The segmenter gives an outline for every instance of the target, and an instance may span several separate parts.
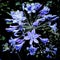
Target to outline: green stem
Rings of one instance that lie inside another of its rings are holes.
[[[18,55],[19,60],[21,60],[21,58],[18,52],[16,50],[17,57]]]

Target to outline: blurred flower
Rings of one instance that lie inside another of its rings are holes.
[[[44,7],[40,12],[41,15],[44,15],[49,13],[50,9],[46,6],[44,6]]]
[[[15,37],[16,35],[16,37],[20,35],[17,35],[17,34],[19,30],[15,30],[13,31],[14,35]]]
[[[39,21],[35,21],[34,23],[33,21],[33,26],[38,26],[39,25]]]
[[[25,41],[24,41],[19,44],[17,44],[13,47],[15,47],[15,49],[20,51],[22,47],[25,42]]]
[[[35,3],[35,10],[37,10],[41,8],[42,6],[43,5],[39,3]]]
[[[21,9],[22,7],[21,11],[17,10],[18,11],[11,11],[10,16],[11,14],[12,19],[5,19],[5,20],[9,26],[10,27],[6,28],[7,33],[8,32],[12,32],[13,34],[14,35],[10,37],[9,42],[10,44],[8,45],[11,45],[13,51],[13,49],[20,51],[22,48],[24,43],[28,40],[28,41],[30,45],[30,47],[28,47],[26,46],[29,44],[24,44],[26,45],[25,48],[27,47],[27,51],[28,49],[29,53],[27,54],[34,55],[35,55],[38,48],[39,48],[38,52],[39,56],[41,52],[41,56],[42,55],[46,54],[47,56],[45,57],[50,58],[52,58],[52,55],[55,56],[57,52],[57,48],[54,48],[56,47],[51,44],[52,43],[52,40],[50,44],[50,42],[48,37],[46,38],[42,38],[41,36],[43,32],[42,32],[40,36],[40,32],[41,32],[43,27],[44,31],[43,29],[44,32],[46,26],[46,31],[50,30],[48,31],[50,31],[53,32],[51,31],[52,29],[54,32],[53,33],[56,32],[57,28],[57,23],[55,23],[56,21],[59,17],[56,15],[49,14],[50,8],[46,7],[48,6],[43,6],[43,5],[37,2],[38,3],[29,3],[23,2],[25,3],[22,3]],[[55,24],[51,25],[54,21]],[[9,49],[5,46],[6,48],[6,50],[5,51]],[[50,27],[51,29],[51,30],[48,28]],[[37,47],[38,45],[40,47]],[[36,32],[35,30],[36,28]],[[47,32],[49,33],[51,32],[49,32]],[[39,34],[37,34],[38,32]],[[40,40],[40,44],[39,42]],[[36,47],[34,47],[35,45]],[[11,24],[8,24],[9,23]],[[46,48],[43,48],[44,47]]]
[[[9,42],[11,45],[15,45],[17,40],[18,40],[18,38],[14,38],[13,40],[12,36],[9,40]]]
[[[14,19],[5,19],[6,22],[10,22]]]
[[[48,14],[49,15],[44,15],[43,17],[49,20],[51,20],[51,19],[56,17],[56,15]]]
[[[55,33],[57,29],[57,23],[53,24],[55,25],[50,25],[49,23],[49,26]]]
[[[11,32],[17,29],[17,26],[11,26],[8,28],[6,28],[7,32]]]
[[[46,20],[43,16],[43,18],[37,19],[37,21],[42,22],[44,22]]]
[[[57,50],[57,48],[53,48],[52,54],[53,52],[56,56]]]
[[[48,58],[52,58],[53,57],[48,54],[46,57]]]
[[[34,23],[33,21],[33,26],[37,26],[41,23],[39,22],[44,22],[46,20],[43,16],[43,18],[37,19]]]
[[[59,18],[58,16],[54,18],[51,20],[55,21]]]
[[[55,52],[56,50],[57,52],[57,48],[53,48]]]
[[[25,3],[22,3],[22,8],[24,11],[25,5]]]
[[[17,50],[19,50],[20,51],[22,47],[25,42],[24,40],[17,38],[13,38],[15,39],[11,38],[9,41],[9,42],[11,45],[12,46]],[[17,43],[17,44],[16,45],[16,43]]]
[[[41,16],[49,20],[50,21],[56,21],[59,17],[56,15],[49,14],[47,15]]]
[[[50,50],[47,46],[45,51],[47,52],[51,51]]]
[[[30,40],[29,44],[30,42],[31,46],[33,42],[38,43],[39,43],[37,39],[35,39],[39,37],[39,35],[35,33],[35,29],[34,28],[31,32],[27,32],[28,36],[25,36],[24,39],[26,40]]]
[[[16,10],[18,11],[14,12],[16,11],[11,11],[11,14],[12,18],[16,20],[16,21],[19,20],[17,21],[22,21],[26,20],[26,18],[23,13],[23,11]]]
[[[33,3],[29,4],[26,4],[26,7],[22,9],[24,9],[29,13],[33,13],[31,12],[35,13],[37,9],[38,10],[42,5],[39,3]],[[24,6],[23,5],[23,7],[24,7]]]
[[[41,38],[40,36],[40,40],[45,44],[50,41],[49,40],[48,38]]]
[[[28,50],[30,55],[35,55],[36,52],[38,48],[34,47],[33,46],[32,44],[30,47],[27,47],[27,51]]]

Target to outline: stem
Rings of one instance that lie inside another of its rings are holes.
[[[21,60],[21,58],[18,52],[15,50],[17,55],[19,59],[20,60]],[[14,50],[16,48],[13,48],[13,52]],[[11,47],[11,46],[10,45],[10,47]]]
[[[19,60],[21,60],[21,58],[18,52],[16,50],[17,57],[18,55]]]

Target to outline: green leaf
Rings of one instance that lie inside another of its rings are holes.
[[[1,40],[5,40],[5,37],[3,35],[0,39]]]
[[[16,6],[21,4],[19,3],[21,2],[16,2],[15,6],[16,4]]]
[[[12,24],[12,22],[8,22],[5,24]]]

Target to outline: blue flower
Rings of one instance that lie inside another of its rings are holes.
[[[27,47],[27,51],[28,50],[30,55],[35,55],[36,52],[38,48],[34,47],[33,46],[32,44],[30,47]]]
[[[49,14],[47,15],[41,16],[51,21],[53,17],[54,18],[57,16],[55,15]]]
[[[14,47],[15,49],[20,51],[22,47],[25,42],[26,41],[21,42],[20,44],[16,44]]]
[[[52,52],[56,55],[57,52],[57,48],[53,48],[53,51]]]
[[[39,38],[37,37],[41,36],[35,33],[35,29],[34,28],[31,32],[27,32],[28,36],[25,36],[24,39],[26,40],[30,40],[29,44],[30,42],[31,46],[33,42],[38,43],[39,43],[37,39],[35,38]]]
[[[39,25],[39,21],[35,21],[34,23],[33,21],[33,26],[38,26]]]
[[[19,30],[20,29],[16,30],[13,31],[14,35],[14,36],[18,37],[20,35],[17,35],[17,34]]]
[[[41,15],[44,15],[49,13],[50,9],[46,6],[44,6],[44,7],[40,12]]]
[[[9,40],[9,42],[11,45],[15,45],[17,40],[18,40],[18,38],[14,38],[13,40],[12,36]]]
[[[43,6],[39,3],[35,3],[35,10],[37,10]]]
[[[49,27],[55,32],[57,31],[57,23],[53,24],[55,25],[50,25],[49,23]]]
[[[43,18],[37,19],[34,23],[33,21],[33,26],[37,26],[41,23],[39,22],[44,22],[46,20],[43,16]]]
[[[52,21],[56,21],[59,17],[58,16],[54,18],[53,17]]]
[[[12,22],[13,19],[5,19],[6,22]]]
[[[53,57],[48,54],[46,57],[48,58],[52,58]]]
[[[57,48],[53,48],[55,52],[56,50],[57,52]]]
[[[6,28],[7,32],[12,32],[17,29],[17,26],[11,26],[8,28]]]
[[[50,50],[47,46],[45,51],[47,52],[51,51]]]
[[[13,23],[18,23],[19,25],[23,25],[25,23],[21,22],[26,20],[26,16],[25,18],[24,13],[25,12],[17,10],[15,13],[15,11],[11,11],[11,15],[13,19],[12,22]]]
[[[35,7],[33,2],[30,6],[30,4],[26,4],[25,11],[26,9],[27,13],[29,13],[34,12],[35,14],[35,10],[34,9]]]
[[[18,38],[14,38],[14,40],[11,36],[11,40],[10,38],[9,42],[11,45],[12,46],[17,50],[19,50],[20,51],[22,47],[25,42],[24,40]],[[16,45],[16,43],[17,43],[17,44]]]
[[[14,12],[16,11],[11,11],[11,14],[12,18],[19,21],[19,20],[22,21],[26,20],[26,16],[25,18],[23,11],[16,10],[18,11]]]
[[[22,3],[22,8],[24,11],[25,7],[25,3]]]
[[[50,21],[56,21],[59,17],[56,15],[49,14],[47,15],[41,16],[44,18],[49,20]]]
[[[40,37],[41,42],[43,42],[45,44],[50,41],[49,40],[48,38],[42,38]]]
[[[38,10],[42,5],[38,3],[31,3],[31,4],[26,4],[25,10],[27,11],[27,13],[35,13],[37,9]],[[24,6],[23,6],[24,7]],[[23,9],[24,9],[24,8]]]

